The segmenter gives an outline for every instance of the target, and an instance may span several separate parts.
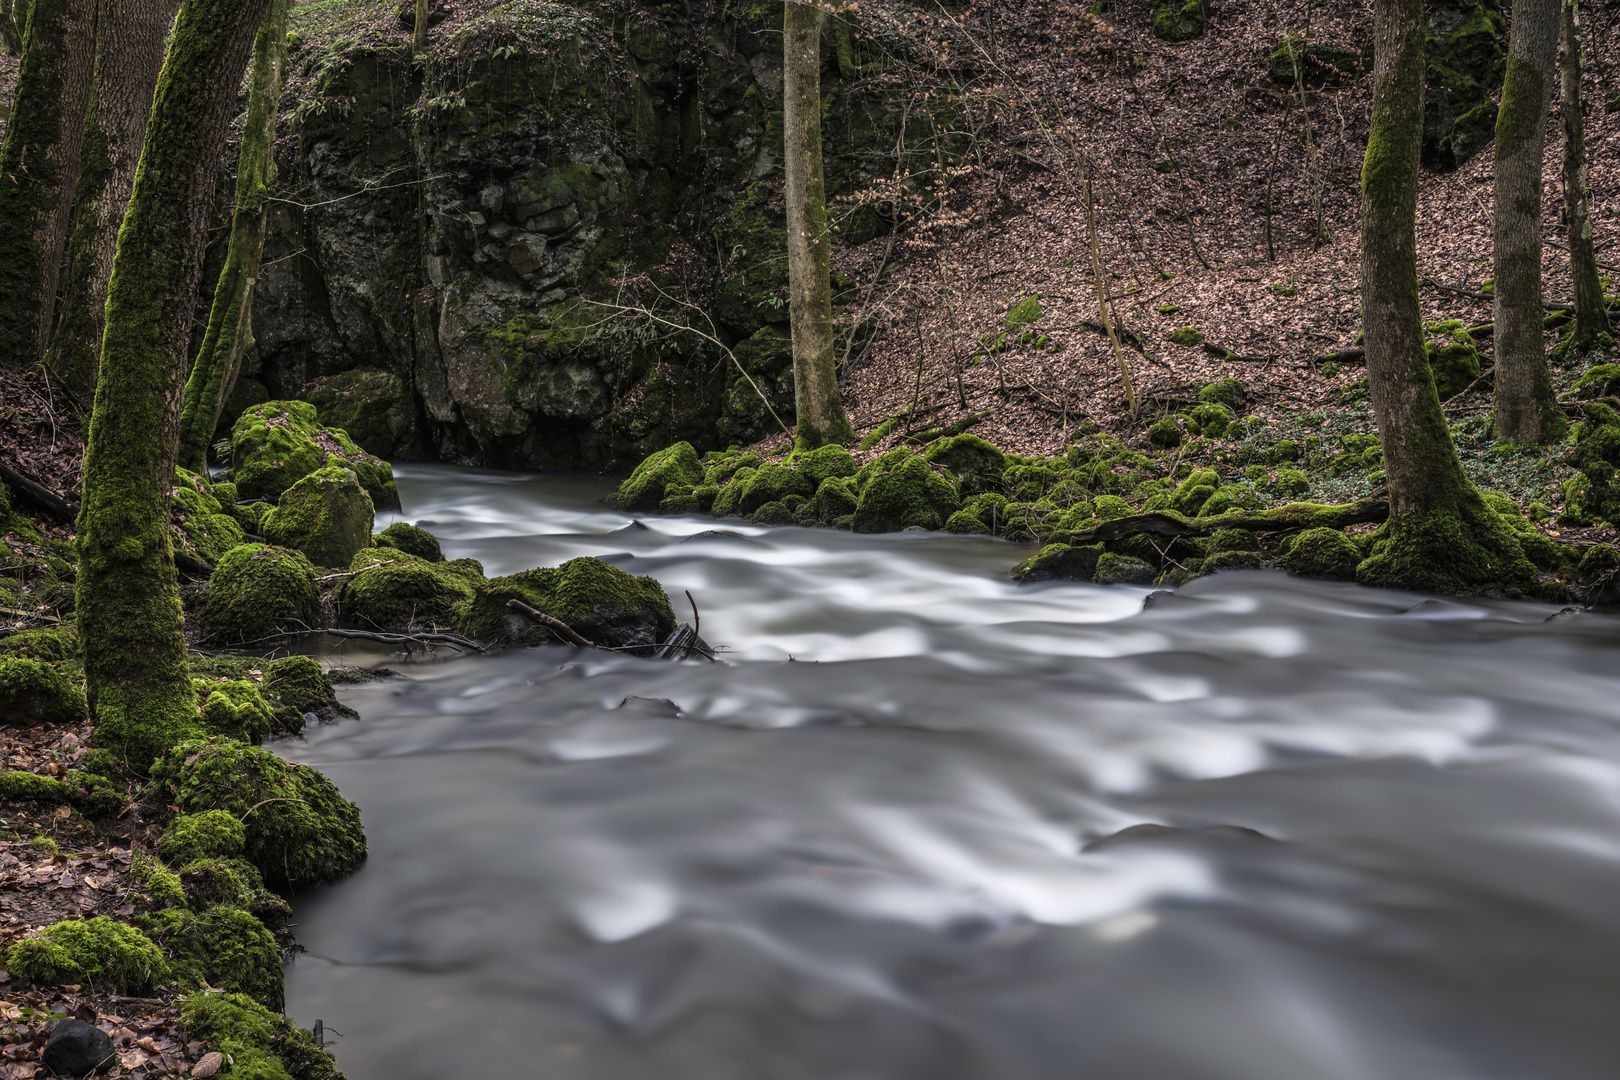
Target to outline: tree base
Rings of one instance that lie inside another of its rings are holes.
[[[1512,526],[1471,491],[1457,508],[1394,517],[1374,534],[1369,556],[1357,567],[1356,580],[1361,585],[1460,595],[1485,595],[1517,598],[1539,596],[1541,589],[1537,567],[1527,558]]]

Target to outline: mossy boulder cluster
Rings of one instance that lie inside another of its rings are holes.
[[[238,498],[275,500],[309,474],[334,466],[351,471],[377,510],[397,510],[401,506],[390,465],[359,448],[342,430],[320,426],[315,405],[300,401],[273,401],[246,410],[237,418],[231,433],[231,475]]]

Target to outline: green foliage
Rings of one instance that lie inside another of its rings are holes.
[[[330,1054],[315,1045],[312,1035],[283,1016],[243,995],[198,993],[186,999],[181,1012],[188,1033],[229,1055],[234,1063],[227,1075],[238,1080],[343,1080]]]
[[[319,601],[313,565],[301,553],[267,545],[249,544],[234,548],[221,559],[208,583],[200,616],[207,638],[222,645],[263,640],[287,632],[319,626]]]
[[[245,827],[232,814],[222,810],[209,810],[200,813],[183,814],[174,818],[160,837],[158,850],[165,859],[178,864],[189,863],[199,859],[232,859],[243,853],[246,837]]]
[[[101,916],[89,919],[58,922],[12,945],[6,954],[7,968],[12,976],[47,985],[88,984],[102,990],[125,993],[144,990],[165,979],[168,971],[161,950],[135,927]]]
[[[42,723],[68,723],[85,719],[88,714],[84,693],[59,671],[43,663],[19,656],[0,657],[0,718],[0,722],[21,726],[29,726]]]
[[[341,797],[333,783],[312,767],[286,761],[269,752],[226,739],[211,738],[180,744],[153,764],[152,783],[157,790],[166,792],[184,814],[223,809],[244,822],[246,833],[245,856],[267,879],[301,889],[346,876],[365,858],[365,839],[358,808]]]

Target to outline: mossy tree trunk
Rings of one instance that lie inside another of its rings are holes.
[[[786,0],[784,16],[784,159],[786,187],[789,299],[798,444],[807,448],[854,441],[854,433],[846,417],[838,384],[831,309],[830,240],[826,208],[821,126],[820,53],[822,10],[819,0],[803,3]]]
[[[200,733],[195,699],[189,684],[182,614],[167,516],[178,448],[179,416],[189,334],[219,157],[253,41],[270,0],[187,0],[180,11],[160,75],[109,283],[106,324],[84,470],[82,511],[78,520],[79,566],[77,612],[98,742],[142,766],[174,742]]]
[[[1452,592],[1492,589],[1521,592],[1534,586],[1534,576],[1509,528],[1483,502],[1461,468],[1426,357],[1419,302],[1415,230],[1419,162],[1423,119],[1425,18],[1422,0],[1376,0],[1374,8],[1374,83],[1371,123],[1362,177],[1361,294],[1369,388],[1382,443],[1389,489],[1390,517],[1356,575],[1363,584]]]
[[[1514,0],[1506,73],[1496,127],[1494,188],[1495,360],[1494,436],[1502,443],[1543,444],[1562,438],[1567,426],[1553,391],[1545,353],[1542,296],[1541,195],[1545,131],[1552,93],[1561,0]]]
[[[1581,90],[1583,45],[1578,0],[1563,0],[1560,23],[1560,108],[1562,143],[1561,171],[1575,319],[1572,343],[1577,350],[1586,351],[1610,331],[1595,255],[1590,212],[1584,140],[1584,107]]]
[[[65,282],[47,357],[52,370],[86,402],[92,398],[102,334],[107,290],[119,229],[131,191],[154,89],[163,58],[164,44],[176,4],[174,0],[100,0],[92,90],[84,123],[79,170],[67,246]]]
[[[179,463],[198,473],[205,469],[208,449],[223,406],[235,385],[245,351],[253,344],[251,324],[253,295],[259,273],[266,231],[268,198],[275,184],[274,141],[286,50],[288,0],[272,0],[255,40],[247,113],[236,178],[235,204],[226,261],[216,286],[209,322],[185,389],[181,418]]]
[[[25,368],[38,362],[45,353],[79,165],[83,127],[91,87],[95,46],[96,0],[35,0],[29,17],[15,97],[0,154],[0,367]]]

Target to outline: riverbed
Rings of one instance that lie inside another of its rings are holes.
[[[277,749],[323,769],[362,809],[372,853],[357,875],[294,902],[302,954],[288,967],[287,1012],[306,1027],[320,1019],[350,1080],[529,1076],[558,1080],[1596,1080],[1620,1073],[1620,618],[1529,603],[1438,599],[1256,572],[1215,575],[1170,592],[1064,583],[1016,587],[1006,573],[1029,549],[994,539],[922,533],[871,536],[690,518],[632,519],[601,504],[611,481],[416,465],[396,469],[406,517],[438,535],[448,557],[477,557],[491,576],[589,554],[658,580],[725,662],[657,663],[565,648],[403,658],[348,645],[340,662],[385,662],[406,677],[341,692],[361,716]]]

